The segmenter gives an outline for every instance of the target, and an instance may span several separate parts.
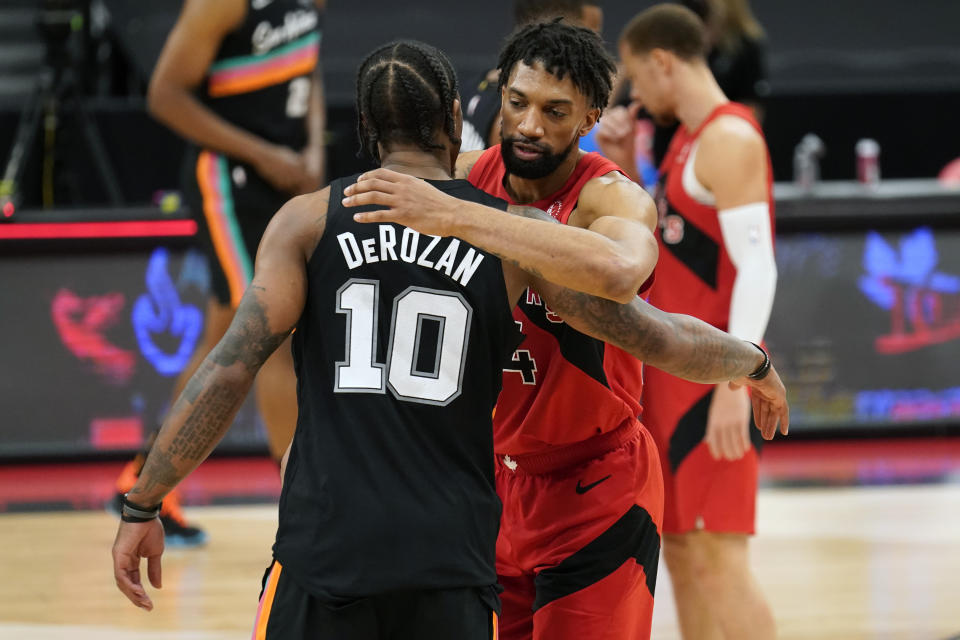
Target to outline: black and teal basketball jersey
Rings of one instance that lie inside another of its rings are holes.
[[[309,593],[334,602],[398,590],[489,586],[495,584],[495,549],[501,506],[495,491],[491,414],[501,388],[502,370],[521,338],[512,317],[500,259],[455,238],[424,235],[397,224],[359,224],[351,216],[360,209],[342,207],[343,188],[356,178],[333,181],[324,235],[309,262],[306,306],[292,339],[298,382],[299,418],[280,501],[279,527],[274,551],[277,559]],[[475,188],[465,180],[432,181],[433,186],[459,198],[505,209],[506,203]]]
[[[269,141],[299,150],[305,146],[307,138],[306,118],[315,68],[318,64],[321,36],[320,17],[313,0],[248,0],[247,14],[243,24],[225,37],[209,69],[200,96],[210,108],[226,120]]]

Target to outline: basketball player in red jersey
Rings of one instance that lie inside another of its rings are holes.
[[[693,12],[676,5],[658,5],[634,17],[621,35],[620,52],[633,86],[633,95],[659,123],[681,122],[661,167],[660,258],[650,303],[666,311],[693,315],[744,340],[761,342],[773,304],[777,276],[773,250],[772,168],[762,132],[748,107],[728,101],[716,82],[705,60],[706,40],[703,24]],[[644,393],[644,420],[657,440],[665,481],[664,554],[672,579],[682,633],[685,640],[774,638],[774,618],[748,564],[748,536],[754,532],[758,462],[749,427],[749,399],[746,390],[687,382],[652,368],[647,369]]]
[[[497,456],[496,488],[505,506],[497,546],[497,578],[504,587],[500,634],[506,640],[629,639],[649,637],[663,501],[662,478],[654,442],[639,422],[642,363],[626,353],[576,331],[548,307],[536,292],[528,290],[513,315],[525,338],[505,375],[494,419],[494,445]],[[615,66],[598,35],[586,28],[555,22],[524,27],[507,42],[500,56],[502,144],[483,151],[460,155],[458,174],[480,188],[513,204],[528,204],[548,212],[556,221],[603,235],[616,245],[631,299],[649,277],[656,262],[655,207],[651,198],[604,157],[579,151],[578,139],[592,129],[608,101]]]
[[[504,586],[501,635],[505,640],[628,639],[649,637],[658,555],[663,492],[658,459],[652,438],[639,422],[642,363],[624,352],[576,331],[544,305],[537,293],[530,290],[513,312],[525,339],[513,356],[514,368],[506,370],[494,420],[494,444],[497,457],[497,490],[504,504],[497,550],[498,581]],[[637,289],[643,287],[657,259],[652,233],[656,217],[653,201],[600,154],[580,152],[578,140],[592,129],[608,101],[615,67],[598,35],[588,29],[557,22],[524,27],[510,39],[499,56],[502,142],[484,152],[462,155],[457,167],[474,185],[509,202],[541,208],[562,224],[589,229],[619,242],[626,256],[634,256]]]

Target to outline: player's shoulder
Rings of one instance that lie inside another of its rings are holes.
[[[311,255],[323,236],[327,226],[327,216],[330,206],[331,186],[309,193],[296,196],[287,201],[272,218],[269,227],[270,235],[279,240],[285,245],[294,245],[300,248],[306,256]]]
[[[504,210],[508,207],[508,203],[502,199],[485,191],[463,178],[457,178],[448,182],[449,186],[445,189],[448,194],[463,200],[471,201],[487,206]]]
[[[604,216],[611,215],[637,220],[652,229],[656,221],[656,206],[651,196],[639,185],[618,171],[612,171],[588,180],[581,191],[577,209],[583,215],[593,219]]]
[[[613,170],[594,177],[585,182],[580,194],[581,203],[584,199],[588,201],[600,200],[614,196],[640,200],[645,201],[651,198],[642,187],[618,170]]]
[[[754,149],[765,149],[765,142],[763,136],[756,126],[744,117],[734,114],[722,114],[707,124],[699,135],[699,148],[726,147],[732,146],[749,150]]]
[[[457,158],[454,177],[464,179],[468,178],[470,173],[475,165],[487,150],[476,150],[462,153]]]
[[[763,136],[749,121],[742,117],[724,113],[706,126],[700,135],[696,160],[697,176],[708,181],[729,179],[743,171],[751,172],[766,163],[767,149]]]

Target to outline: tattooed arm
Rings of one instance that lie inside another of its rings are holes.
[[[131,502],[148,508],[157,503],[207,457],[229,428],[261,366],[285,339],[299,320],[305,302],[307,281],[306,264],[324,231],[329,189],[290,200],[274,217],[264,234],[257,256],[255,275],[242,299],[226,334],[203,362],[173,406],[149,453],[139,479],[127,496]],[[113,550],[115,580],[120,590],[137,606],[150,610],[152,603],[140,582],[140,558],[147,557],[150,582],[156,587],[160,586],[160,558],[163,548],[163,531],[158,519],[143,522],[121,522]]]
[[[734,337],[696,318],[687,315],[664,312],[638,298],[624,305],[567,289],[551,283],[533,278],[531,284],[551,308],[573,327],[582,332],[619,347],[639,359],[666,372],[688,380],[704,383],[730,382],[737,386],[750,386],[753,390],[752,401],[756,423],[766,439],[773,438],[779,421],[781,433],[787,434],[789,415],[785,388],[772,364],[768,374],[761,381],[745,377],[764,364],[765,356],[752,344]]]

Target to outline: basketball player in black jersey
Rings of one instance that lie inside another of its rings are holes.
[[[185,202],[198,220],[201,240],[211,266],[211,295],[206,308],[204,332],[194,354],[174,384],[172,399],[177,397],[195,371],[226,330],[253,272],[253,256],[272,214],[291,196],[319,188],[323,172],[324,109],[319,69],[320,15],[324,0],[185,0],[180,16],[168,38],[151,79],[147,102],[152,115],[190,142],[181,180]],[[277,460],[290,442],[296,421],[295,377],[288,349],[282,349],[263,366],[256,387],[257,404],[267,429],[268,445]],[[194,546],[205,542],[205,532],[185,524],[174,494],[167,501],[162,516],[171,545]],[[117,481],[118,498],[133,486],[144,459],[143,453],[125,467]]]
[[[670,345],[676,371],[704,350],[716,357],[702,375],[717,380],[739,378],[765,364],[755,347],[691,319],[671,318],[637,302],[624,305],[552,286],[531,272],[542,271],[563,281],[563,261],[587,270],[603,270],[602,242],[588,232],[537,219],[541,214],[508,205],[452,177],[462,124],[455,74],[445,55],[422,43],[399,41],[376,50],[361,66],[358,75],[359,130],[365,147],[386,167],[425,181],[462,203],[456,215],[500,216],[507,239],[500,244],[504,260],[456,238],[424,235],[394,223],[362,224],[353,217],[372,208],[341,205],[344,190],[355,178],[336,180],[328,188],[290,201],[274,217],[259,248],[255,275],[226,334],[193,377],[160,432],[135,487],[125,497],[123,518],[113,549],[115,579],[121,591],[138,607],[153,608],[139,578],[140,558],[147,557],[149,582],[159,587],[163,532],[156,520],[160,500],[206,457],[224,434],[264,361],[296,327],[293,346],[298,377],[299,421],[285,476],[273,562],[265,582],[253,637],[353,640],[400,638],[496,638],[495,544],[500,508],[494,488],[491,413],[501,384],[502,368],[519,339],[510,311],[525,287],[534,286],[567,317],[660,362]],[[761,393],[773,411],[783,403],[783,387],[773,371]],[[531,238],[546,238],[554,250],[537,253]],[[582,287],[603,293],[603,284]]]

